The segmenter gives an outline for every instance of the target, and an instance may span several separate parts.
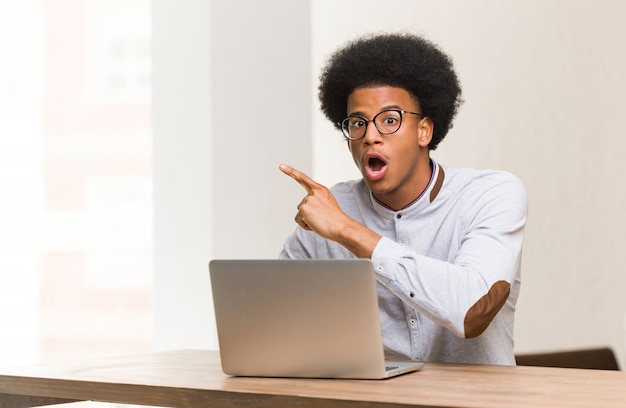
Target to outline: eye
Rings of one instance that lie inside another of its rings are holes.
[[[376,118],[379,126],[383,127],[384,129],[391,130],[395,129],[399,124],[401,119],[399,113],[396,111],[384,111]]]
[[[384,123],[384,124],[389,125],[394,125],[396,122],[397,124],[397,118],[392,116],[388,116],[383,119]]]
[[[351,128],[356,129],[358,129],[366,126],[367,122],[367,121],[362,118],[354,117],[352,119],[351,117],[349,123]]]

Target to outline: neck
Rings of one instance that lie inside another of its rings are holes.
[[[382,205],[394,211],[398,211],[408,207],[420,199],[431,182],[433,175],[433,163],[429,157],[415,179],[407,188],[407,192],[398,191],[391,193],[383,193],[381,194],[373,193],[374,198]]]

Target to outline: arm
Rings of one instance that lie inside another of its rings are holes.
[[[303,185],[309,194],[300,204],[296,222],[306,230],[314,232],[323,238],[340,244],[357,256],[371,258],[376,268],[378,280],[398,297],[422,314],[453,332],[460,337],[475,337],[483,332],[507,300],[511,286],[517,277],[521,255],[522,239],[526,216],[526,197],[520,181],[511,179],[479,193],[475,204],[463,199],[463,206],[473,205],[461,211],[468,219],[463,225],[463,230],[454,234],[429,237],[430,241],[439,239],[448,240],[452,236],[459,241],[453,257],[436,259],[416,252],[411,245],[403,246],[368,229],[342,212],[328,190],[294,169],[280,168]],[[287,254],[284,250],[281,256],[316,256],[308,252],[318,246],[308,239],[313,237],[305,233],[294,236],[289,249],[298,253]],[[344,246],[342,232],[357,231]],[[321,211],[322,215],[316,216],[316,211]],[[350,229],[353,224],[357,225],[354,230]],[[364,230],[363,235],[357,235]]]
[[[510,288],[519,277],[523,232],[526,220],[526,195],[522,184],[515,178],[492,186],[472,200],[464,197],[463,210],[456,216],[461,221],[453,226],[462,230],[454,234],[440,234],[435,239],[448,236],[453,242],[449,244],[451,249],[444,246],[448,254],[437,259],[421,255],[396,243],[389,239],[383,238],[372,255],[372,260],[378,270],[379,281],[404,301],[421,313],[463,338],[476,337],[484,331],[508,299]],[[451,224],[441,224],[440,228],[450,228]]]

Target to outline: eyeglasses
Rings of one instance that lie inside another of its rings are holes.
[[[344,136],[348,139],[354,141],[360,140],[365,136],[368,124],[372,121],[380,134],[385,135],[393,134],[399,130],[402,123],[402,114],[411,114],[423,117],[425,116],[419,113],[406,111],[398,109],[390,109],[379,112],[371,120],[358,116],[350,116],[346,118],[341,122],[341,126]]]

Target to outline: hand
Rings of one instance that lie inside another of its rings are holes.
[[[306,190],[307,194],[302,200],[297,207],[298,211],[295,218],[296,223],[306,230],[314,231],[321,236],[327,239],[336,240],[336,231],[341,222],[345,222],[349,219],[346,214],[342,211],[329,189],[313,180],[306,174],[282,163],[279,167],[281,171],[291,177],[296,181]]]
[[[328,188],[316,182],[305,174],[287,165],[281,164],[279,167],[281,171],[294,179],[306,190],[307,194],[298,206],[298,212],[295,218],[296,223],[306,230],[313,231],[322,237],[339,243],[359,258],[370,258],[381,236],[345,214]]]

